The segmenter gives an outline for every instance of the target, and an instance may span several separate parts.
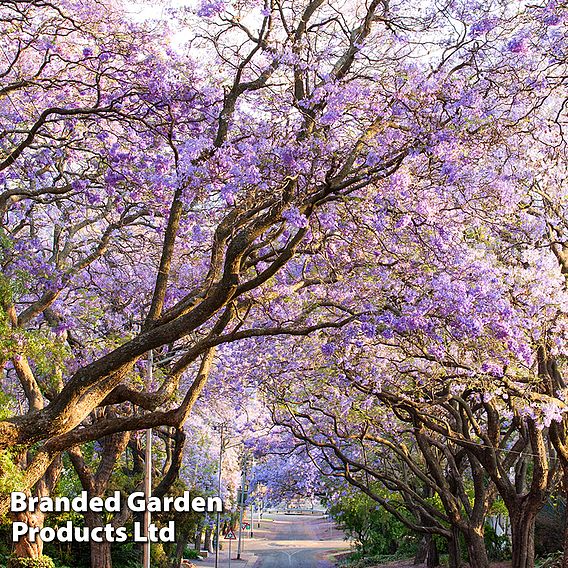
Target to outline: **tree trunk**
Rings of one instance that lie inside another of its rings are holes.
[[[563,474],[562,481],[562,490],[565,505],[564,508],[564,518],[563,541],[563,551],[562,568],[568,568],[568,464],[565,458],[565,452],[558,452],[558,454],[562,464],[562,470]],[[562,430],[563,434],[566,430]]]
[[[413,564],[416,565],[424,563],[426,561],[428,554],[429,540],[431,540],[431,535],[424,535],[420,541],[414,560]]]
[[[440,563],[439,554],[436,543],[435,539],[429,534],[429,540],[427,554],[427,561],[426,559],[427,568],[434,568],[438,567]]]
[[[459,530],[454,527],[452,529],[452,536],[448,540],[448,564],[449,568],[460,568],[461,564],[461,553],[459,541]]]
[[[563,540],[564,544],[563,548],[564,552],[563,553],[563,557],[561,567],[564,568],[568,568],[568,507],[565,513],[564,530]]]
[[[512,551],[512,568],[534,568],[534,534],[536,518],[536,513],[525,514],[521,511],[511,517]]]
[[[205,531],[204,541],[203,546],[203,550],[207,550],[210,554],[214,551],[213,548],[213,543],[212,539],[213,533],[213,528],[210,526],[208,526]]]
[[[42,557],[43,543],[38,535],[34,541],[30,541],[25,534],[14,544],[12,553],[14,557],[21,558],[37,559]],[[44,513],[35,511],[37,512],[23,511],[25,512],[15,513],[12,517],[12,521],[26,523],[28,527],[43,528],[44,520]]]
[[[201,526],[199,526],[196,531],[195,536],[194,546],[195,550],[200,551],[201,549],[202,538],[203,534],[203,530]]]
[[[90,564],[91,568],[112,568],[111,549],[111,543],[106,541],[98,542],[91,540],[90,543]],[[85,523],[91,532],[94,528],[104,526],[104,520],[101,513],[88,512],[84,514]]]
[[[469,565],[476,568],[489,568],[490,564],[485,545],[483,534],[474,529],[464,534],[467,546],[469,562]]]
[[[94,542],[90,542],[91,560],[91,568],[112,568],[111,547],[111,543],[105,541],[100,543]]]
[[[183,531],[179,533],[177,540],[175,559],[172,561],[171,568],[180,568],[183,558],[183,554],[189,538],[188,532]]]

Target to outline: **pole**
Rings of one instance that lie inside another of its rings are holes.
[[[241,560],[242,542],[242,530],[244,507],[244,500],[247,477],[247,455],[243,459],[243,474],[242,479],[240,501],[239,530],[238,542],[237,559]]]
[[[144,491],[147,505],[151,495],[152,475],[152,430],[147,428],[145,435],[145,468]],[[143,544],[143,568],[151,568],[150,561],[151,563],[151,544],[149,541],[149,529],[151,521],[151,513],[147,510],[144,511],[144,533],[147,540]],[[153,352],[150,350],[147,363],[147,370],[148,388],[151,384],[153,379]]]
[[[221,497],[222,468],[222,460],[224,441],[224,424],[220,424],[220,448],[219,452],[218,473],[218,495],[220,499]],[[216,536],[215,559],[215,568],[218,568],[218,562],[220,543],[220,516],[221,514],[219,510],[217,513],[216,526]]]
[[[229,540],[228,553],[228,568],[231,568],[231,549],[232,539]]]
[[[252,502],[251,501],[250,512],[250,537],[252,540],[253,536],[253,532],[254,516],[254,512],[253,508],[254,506]]]

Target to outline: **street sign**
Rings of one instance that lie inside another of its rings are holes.
[[[242,526],[243,530],[247,530],[250,529],[250,524],[248,522],[244,522]]]
[[[232,529],[228,529],[230,530],[226,533],[224,538],[227,540],[236,540],[237,538],[233,530]]]

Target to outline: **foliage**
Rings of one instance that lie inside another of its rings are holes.
[[[13,491],[21,490],[24,486],[23,474],[20,467],[17,464],[14,458],[14,450],[0,450],[0,494],[6,495]]]
[[[535,568],[561,568],[562,564],[562,559],[563,555],[560,551],[555,553],[552,553],[542,558],[537,559],[535,563]]]
[[[190,560],[197,560],[201,559],[201,557],[199,553],[200,552],[195,549],[190,547],[186,547],[184,551],[184,558],[186,558]]]
[[[137,546],[131,542],[124,543],[119,543],[112,547],[112,558],[113,568],[138,568],[140,565],[140,552]]]
[[[29,558],[21,558],[11,557],[8,561],[7,568],[56,568],[56,566],[51,558],[45,556],[41,556],[43,557],[35,559]]]
[[[416,553],[416,538],[404,525],[365,494],[355,491],[346,491],[340,496],[334,500],[329,510],[332,517],[340,528],[345,531],[346,535],[354,540],[356,546],[362,556],[375,555],[400,555],[408,557]]]
[[[363,556],[363,558],[360,553],[358,554],[354,554],[341,562],[340,566],[345,566],[349,568],[374,568],[378,565],[393,562],[397,560],[409,558],[407,555],[403,554],[386,555],[382,554],[370,556]]]
[[[484,538],[487,551],[490,560],[497,561],[509,560],[511,558],[510,541],[509,536],[505,534],[497,535],[495,529],[490,525],[485,525]]]

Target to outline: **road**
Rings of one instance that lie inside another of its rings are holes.
[[[262,531],[256,531],[259,537],[249,542],[248,550],[254,553],[258,558],[253,568],[332,568],[333,564],[325,559],[329,552],[347,548],[346,542],[342,539],[342,535],[333,528],[332,524],[320,516],[308,515],[295,515],[273,514],[264,516]]]

